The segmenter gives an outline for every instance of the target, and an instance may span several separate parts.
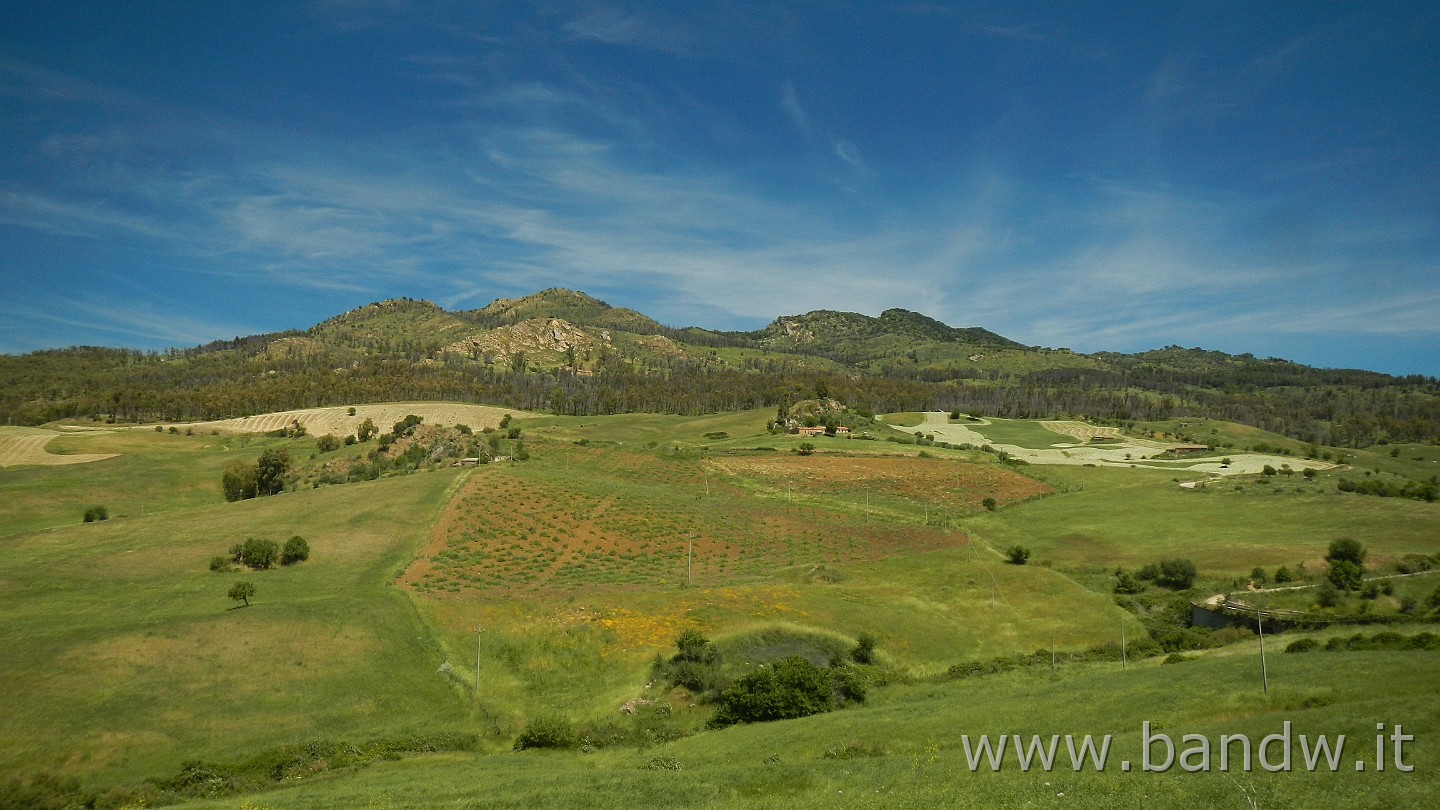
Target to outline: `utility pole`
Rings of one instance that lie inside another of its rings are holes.
[[[689,534],[687,541],[687,586],[691,585],[692,579],[693,542],[693,529]]]
[[[1123,621],[1121,622],[1122,658],[1122,671],[1126,671],[1127,667],[1126,640]]]
[[[1268,675],[1266,665],[1263,628],[1263,615],[1257,610],[1257,622],[1259,630],[1260,653],[1262,677],[1262,688],[1265,695],[1268,699]]]
[[[1055,633],[1052,629],[1051,661],[1052,667],[1052,675],[1056,669],[1055,635]]]
[[[480,671],[481,655],[480,644],[482,629],[477,627],[477,645],[475,679],[475,699],[477,708],[479,704],[480,688]]]

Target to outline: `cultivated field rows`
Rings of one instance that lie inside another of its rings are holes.
[[[0,427],[0,468],[23,465],[60,465],[79,464],[113,458],[115,454],[54,454],[45,449],[48,443],[63,434],[56,431],[37,428],[9,427]]]

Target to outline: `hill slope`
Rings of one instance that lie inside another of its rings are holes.
[[[328,405],[423,399],[482,402],[518,409],[577,415],[644,411],[694,414],[757,407],[777,408],[802,399],[833,397],[866,411],[959,410],[1004,417],[1105,419],[1118,422],[1192,416],[1241,422],[1315,444],[1363,446],[1383,441],[1440,441],[1440,382],[1424,377],[1398,378],[1364,371],[1321,370],[1279,360],[1171,347],[1133,355],[1026,347],[980,327],[955,328],[914,312],[892,308],[875,317],[827,310],[785,317],[756,332],[714,332],[696,328],[675,329],[576,291],[553,289],[463,312],[448,312],[430,302],[399,299],[367,305],[302,331],[253,336],[164,354],[85,348],[0,357],[0,423],[35,425],[62,418],[90,418],[112,422],[210,420]]]

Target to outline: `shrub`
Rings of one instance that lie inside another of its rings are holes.
[[[1120,570],[1117,574],[1117,579],[1113,589],[1116,594],[1137,594],[1145,591],[1145,585],[1140,579],[1128,571]]]
[[[850,653],[851,660],[858,664],[867,665],[874,662],[877,639],[869,633],[862,632],[858,637],[856,646]]]
[[[264,570],[274,566],[279,556],[279,546],[271,540],[248,538],[245,542],[231,547],[231,553],[233,561],[247,566],[255,570]]]
[[[993,497],[987,497],[982,500],[982,506],[988,511],[995,511],[997,508],[997,503]]]
[[[336,450],[341,446],[341,440],[335,436],[330,434],[326,434],[317,438],[316,443],[317,452],[324,453]]]
[[[1156,580],[1158,584],[1182,590],[1191,587],[1197,574],[1196,565],[1189,559],[1169,559],[1159,562],[1159,576]]]
[[[528,723],[515,742],[514,749],[519,750],[540,748],[569,749],[578,747],[580,740],[572,722],[558,715],[551,714],[541,716]]]
[[[86,523],[109,520],[108,509],[102,505],[98,505],[87,508],[84,513],[83,520]]]
[[[396,437],[408,436],[414,433],[415,429],[423,422],[423,418],[413,414],[407,416],[399,422],[395,423],[392,427],[392,434]]]
[[[285,544],[281,552],[280,563],[286,566],[307,560],[310,554],[310,549],[307,541],[302,537],[297,535],[290,538]]]
[[[1028,548],[1017,544],[1006,549],[1005,554],[1009,563],[1015,565],[1025,565],[1032,554]]]
[[[1289,583],[1293,581],[1293,576],[1287,567],[1282,565],[1277,568],[1272,580],[1277,584]]]
[[[698,694],[707,692],[716,688],[720,682],[721,653],[717,646],[698,630],[688,627],[676,639],[677,654],[667,662],[659,662],[657,668],[672,685],[683,687]]]
[[[231,565],[232,561],[230,557],[222,555],[218,555],[211,558],[209,565],[209,571],[227,571],[231,570]]]
[[[1307,637],[1295,640],[1286,646],[1284,652],[1297,654],[1310,652],[1320,648],[1320,644],[1316,639]]]
[[[732,687],[719,694],[720,710],[711,722],[713,727],[722,727],[744,722],[757,722],[797,718],[828,711],[836,707],[835,689],[830,670],[815,665],[800,656],[791,656],[743,676]]]

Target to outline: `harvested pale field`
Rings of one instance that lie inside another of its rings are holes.
[[[507,413],[519,419],[530,415],[523,411],[473,404],[423,402],[356,405],[354,416],[349,414],[349,407],[341,406],[287,411],[240,418],[197,423],[178,423],[173,427],[197,430],[216,430],[229,433],[266,433],[287,428],[297,421],[310,434],[343,436],[355,433],[361,423],[368,418],[383,432],[409,415],[421,416],[428,425],[447,425],[464,424],[476,430],[498,427],[501,420]]]
[[[45,449],[48,443],[63,434],[56,431],[37,428],[11,427],[0,427],[0,467],[27,465],[62,465],[88,463],[113,458],[117,454],[54,454]]]
[[[1261,473],[1267,465],[1278,469],[1287,464],[1300,471],[1307,467],[1323,470],[1333,469],[1337,465],[1317,460],[1302,460],[1280,455],[1252,453],[1231,453],[1229,465],[1223,464],[1218,452],[1207,457],[1171,459],[1163,457],[1164,451],[1176,445],[1120,434],[1118,429],[1090,425],[1080,422],[1045,422],[1041,425],[1052,432],[1073,438],[1075,442],[1059,442],[1046,449],[1028,448],[991,441],[964,425],[950,424],[944,412],[928,412],[919,426],[892,425],[895,429],[915,434],[931,434],[938,440],[954,443],[989,444],[995,449],[1033,464],[1111,466],[1137,467],[1220,476]],[[1090,443],[1093,436],[1115,438],[1112,442]],[[987,423],[983,421],[978,425],[982,431]]]

